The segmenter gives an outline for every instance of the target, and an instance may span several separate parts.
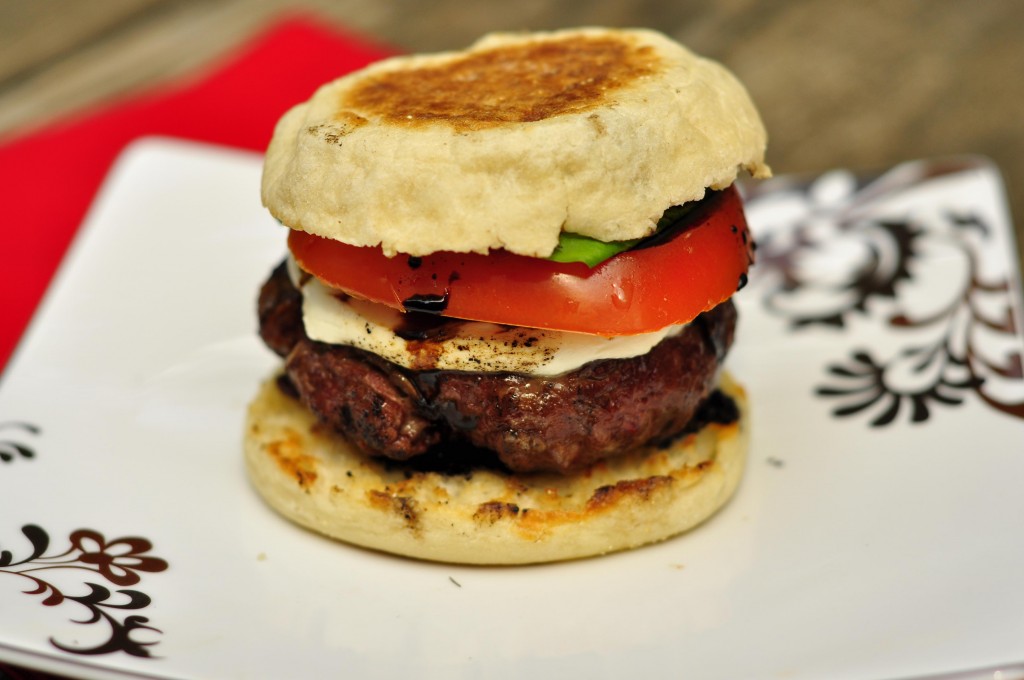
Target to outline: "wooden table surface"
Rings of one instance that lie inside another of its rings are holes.
[[[990,156],[1003,171],[1012,213],[1018,217],[1017,240],[1024,243],[1024,69],[1024,3],[1013,0],[860,1],[752,2],[581,0],[569,3],[539,0],[435,0],[429,3],[409,0],[321,0],[299,4],[277,0],[0,0],[0,141],[69,113],[174,78],[223,55],[283,12],[305,10],[401,50],[428,51],[462,47],[487,30],[540,29],[580,25],[643,26],[659,29],[733,69],[747,85],[760,109],[770,133],[769,160],[776,173],[815,172],[837,167],[876,171],[910,159],[969,153]]]

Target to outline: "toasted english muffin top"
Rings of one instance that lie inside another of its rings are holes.
[[[310,100],[293,108],[279,122],[267,152],[262,188],[263,202],[287,226],[359,246],[382,246],[385,252],[422,256],[439,250],[482,252],[500,248],[530,256],[549,256],[563,230],[611,242],[648,235],[666,208],[702,197],[706,189],[728,187],[743,168],[759,178],[771,174],[763,159],[767,135],[747,92],[723,66],[697,56],[654,31],[589,28],[545,33],[491,34],[463,52],[390,58],[321,87]]]

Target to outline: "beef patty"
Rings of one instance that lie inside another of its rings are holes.
[[[737,310],[730,300],[699,316],[676,335],[665,339],[644,356],[596,361],[554,378],[524,374],[407,370],[360,349],[314,342],[304,334],[301,312],[301,293],[294,287],[283,263],[263,286],[258,304],[261,336],[273,351],[285,358],[285,372],[301,401],[321,419],[368,453],[402,461],[426,453],[442,442],[457,440],[491,450],[513,471],[550,471],[567,472],[651,442],[667,439],[683,430],[712,391],[718,366],[732,344]]]

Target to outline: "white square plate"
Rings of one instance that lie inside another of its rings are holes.
[[[902,678],[1024,661],[1024,404],[1019,277],[999,175],[977,159],[908,164],[869,182],[840,171],[807,181],[784,178],[748,188],[750,221],[759,242],[759,265],[739,300],[742,329],[728,363],[752,395],[754,440],[745,479],[734,502],[698,529],[659,545],[596,559],[536,567],[470,568],[398,559],[338,544],[296,528],[266,508],[247,484],[240,451],[244,406],[277,361],[256,337],[255,298],[259,285],[284,254],[284,232],[258,205],[259,156],[171,140],[143,140],[126,152],[111,175],[0,385],[0,658],[87,678],[488,677]]]

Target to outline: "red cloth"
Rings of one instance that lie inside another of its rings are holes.
[[[389,49],[335,29],[329,29],[307,18],[290,18],[273,25],[212,71],[73,118],[0,145],[0,202],[4,226],[0,230],[0,370],[6,364],[96,192],[115,158],[129,142],[141,136],[160,134],[256,150],[265,149],[275,122],[292,105],[309,97],[316,86],[392,53]]]

